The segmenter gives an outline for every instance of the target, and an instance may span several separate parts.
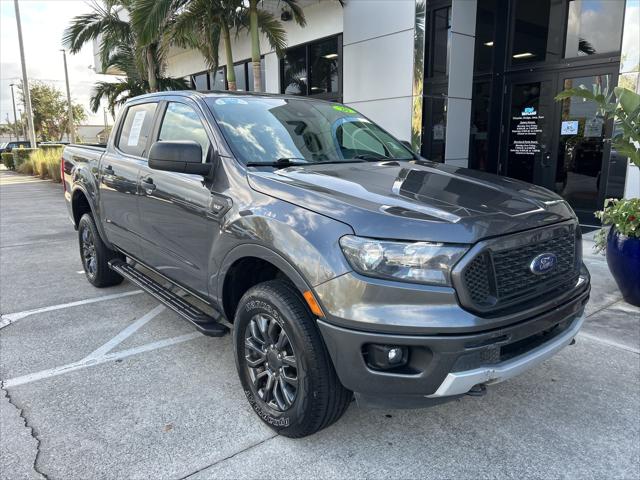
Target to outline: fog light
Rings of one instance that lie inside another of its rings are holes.
[[[388,360],[390,364],[395,364],[401,362],[403,354],[402,349],[398,347],[393,348],[389,349],[388,354]]]
[[[408,363],[408,347],[370,344],[366,346],[365,353],[366,351],[367,364],[374,369],[387,370],[403,366]]]

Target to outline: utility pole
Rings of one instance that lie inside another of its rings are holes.
[[[14,92],[14,86],[16,86],[16,84],[12,83],[10,85],[11,89],[12,99],[13,108],[14,126],[14,132],[18,141],[20,140],[19,132],[18,127],[18,119],[16,113],[16,108]]]
[[[68,106],[68,135],[70,143],[75,143],[75,129],[73,113],[73,109],[70,91],[69,80],[67,66],[66,55],[66,51],[62,48],[65,75],[66,87]]]
[[[27,118],[29,139],[31,148],[37,148],[36,139],[33,120],[31,100],[28,80],[26,66],[22,33],[20,16],[18,0],[14,0],[15,13],[16,17],[21,62],[23,82],[23,93],[25,101],[25,107]]]
[[[6,113],[6,121],[8,125],[10,122],[9,115],[10,114]],[[9,130],[9,140],[11,143],[12,139],[11,130]]]

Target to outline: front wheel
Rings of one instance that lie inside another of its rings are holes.
[[[245,394],[255,412],[268,425],[286,437],[303,437],[314,433],[328,426],[340,418],[349,405],[352,394],[340,383],[313,318],[297,291],[290,284],[280,281],[268,281],[252,288],[242,297],[236,313],[234,325],[234,338],[236,365]]]
[[[78,225],[78,232],[80,253],[86,277],[91,284],[99,288],[117,285],[123,281],[123,277],[109,268],[108,262],[115,258],[123,258],[120,254],[109,249],[102,240],[97,230],[93,217],[89,214],[84,214],[81,218]]]

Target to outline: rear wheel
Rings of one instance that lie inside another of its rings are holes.
[[[99,288],[113,286],[119,284],[123,281],[123,277],[109,268],[108,262],[115,258],[123,258],[122,255],[106,247],[99,234],[92,216],[87,213],[81,217],[78,227],[78,232],[80,252],[81,257],[86,277],[91,284]]]
[[[268,281],[252,288],[241,298],[236,314],[234,326],[234,340],[237,369],[246,395],[253,409],[264,422],[282,435],[290,437],[301,437],[309,435],[332,424],[344,413],[350,403],[352,394],[342,386],[336,374],[313,317],[295,289],[290,284],[280,281]]]

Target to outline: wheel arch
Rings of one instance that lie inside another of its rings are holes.
[[[228,320],[233,321],[236,306],[241,297],[249,288],[264,281],[281,278],[289,281],[296,289],[300,295],[311,289],[310,285],[293,265],[280,254],[266,247],[255,244],[241,244],[228,253],[222,264],[218,275],[217,290],[217,298]],[[249,273],[242,270],[246,267],[252,267]],[[245,274],[239,277],[238,273]]]
[[[96,211],[95,205],[91,199],[92,198],[84,187],[77,183],[74,187],[71,193],[71,209],[74,226],[77,230],[81,217],[86,213],[90,213],[94,219],[97,230],[102,240],[109,248],[113,249],[113,247],[108,240],[103,229],[102,223]]]

